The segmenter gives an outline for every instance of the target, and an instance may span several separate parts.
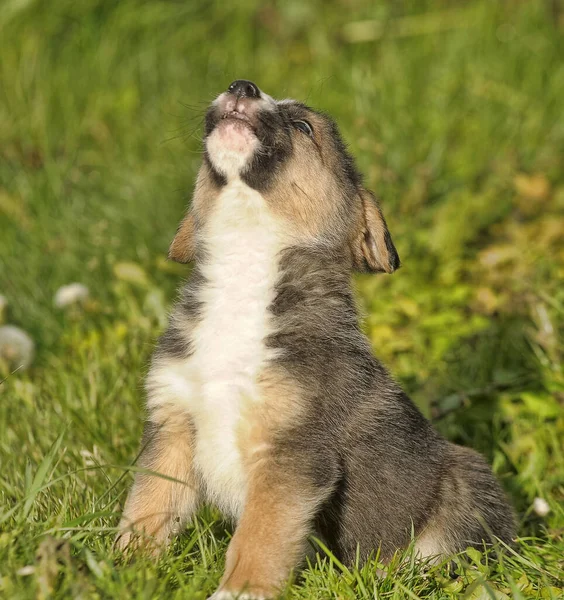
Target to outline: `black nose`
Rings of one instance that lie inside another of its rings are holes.
[[[237,80],[229,85],[228,91],[240,97],[260,98],[260,91],[258,87],[252,82],[247,80]]]

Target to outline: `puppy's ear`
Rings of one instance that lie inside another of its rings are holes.
[[[361,205],[361,211],[354,234],[352,251],[355,268],[361,271],[391,273],[400,267],[400,259],[391,238],[385,219],[377,202],[372,193],[364,189],[360,189],[359,194]]]
[[[178,228],[175,236],[169,248],[168,258],[180,263],[187,263],[195,259],[195,239],[196,229],[195,216],[190,209],[182,220]]]

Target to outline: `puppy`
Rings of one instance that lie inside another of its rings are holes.
[[[448,443],[433,428],[375,358],[360,326],[350,279],[353,271],[392,273],[401,264],[379,205],[365,187],[332,119],[293,100],[275,101],[250,81],[237,80],[213,102],[206,115],[203,158],[192,203],[170,247],[170,259],[196,262],[154,354],[146,385],[148,417],[142,442],[141,466],[162,476],[138,472],[125,506],[118,543],[121,548],[143,544],[157,549],[183,528],[201,502],[213,503],[237,525],[228,549],[225,572],[215,598],[274,596],[305,556],[309,535],[320,536],[341,561],[353,563],[358,549],[362,558],[379,548],[384,561],[409,544],[414,531],[418,555],[439,557],[499,539],[509,543],[514,533],[513,512],[484,459],[474,451]]]

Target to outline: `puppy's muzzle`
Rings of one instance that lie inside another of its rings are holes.
[[[221,116],[219,120],[228,119],[235,119],[246,123],[250,128],[255,129],[258,123],[258,111],[270,108],[269,104],[273,103],[272,99],[261,91],[256,84],[247,80],[236,80],[229,86],[227,91],[220,95],[215,102]]]

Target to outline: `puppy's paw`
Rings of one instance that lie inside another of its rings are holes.
[[[130,529],[121,529],[116,536],[114,543],[114,549],[123,552],[132,548],[134,539],[134,532]]]
[[[241,592],[226,590],[218,590],[207,599],[209,600],[266,600],[267,597],[261,594],[254,593],[250,592],[241,591]]]
[[[157,558],[164,550],[166,546],[164,540],[146,535],[144,531],[138,531],[130,527],[127,527],[118,532],[114,542],[114,548],[128,557],[135,553],[142,553]]]

